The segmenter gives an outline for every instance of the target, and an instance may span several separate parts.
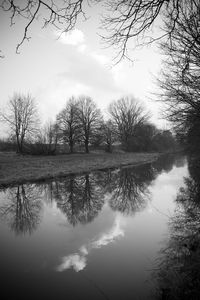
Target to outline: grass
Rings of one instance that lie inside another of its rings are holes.
[[[128,165],[136,165],[151,162],[157,158],[159,154],[153,153],[113,153],[111,154],[102,152],[102,153],[79,154],[48,156],[21,156],[14,153],[0,152],[0,188],[27,182],[50,179],[57,177],[69,175],[70,174],[88,172],[94,170],[103,169]]]

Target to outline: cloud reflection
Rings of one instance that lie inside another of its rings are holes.
[[[97,249],[107,245],[113,242],[117,239],[122,236],[124,236],[124,231],[121,229],[120,224],[120,219],[118,216],[115,220],[114,224],[110,231],[107,233],[102,234],[98,239],[88,243],[88,244],[81,246],[78,252],[64,257],[63,256],[61,264],[57,267],[57,271],[61,272],[68,269],[73,268],[77,273],[85,268],[87,264],[87,260],[86,256],[90,253],[92,249]]]
[[[76,253],[62,258],[62,263],[58,266],[57,271],[59,271],[61,272],[67,269],[73,268],[76,272],[78,272],[82,270],[86,267],[86,257],[83,255],[82,257],[81,254]]]

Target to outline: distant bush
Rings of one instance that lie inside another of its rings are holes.
[[[51,147],[54,145],[49,146],[49,144],[45,144],[37,142],[35,143],[29,144],[25,144],[24,147],[24,154],[37,155],[55,155],[56,153],[56,149],[55,147]]]
[[[128,145],[127,150],[128,151],[141,152],[149,152],[153,151],[160,152],[164,152],[175,151],[179,147],[176,139],[171,132],[172,131],[166,130],[159,130],[152,124],[147,123],[145,124],[138,125],[133,135],[129,136],[127,144]]]
[[[15,142],[8,140],[10,139],[0,139],[0,151],[5,152],[10,152],[15,151],[16,153],[17,149],[16,143],[13,143]]]

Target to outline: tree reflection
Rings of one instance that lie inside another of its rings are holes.
[[[132,214],[145,208],[148,202],[150,194],[148,188],[151,183],[161,171],[166,169],[168,170],[172,167],[174,160],[163,157],[158,164],[147,164],[142,166],[117,169],[110,169],[77,176],[73,175],[69,176],[63,180],[57,180],[49,185],[49,192],[56,200],[58,208],[66,215],[69,222],[74,226],[79,223],[84,224],[92,221],[98,214],[104,204],[105,194],[109,200],[110,207],[115,211],[119,211],[125,214]],[[162,159],[164,163],[162,166]]]
[[[155,177],[154,169],[149,165],[139,166],[141,167],[127,168],[123,168],[117,173],[113,173],[112,184],[112,188],[110,201],[110,205],[113,210],[117,210],[121,212],[126,214],[130,214],[143,209],[146,207],[147,202],[149,198],[149,192],[148,187],[152,181]]]
[[[78,223],[85,224],[92,221],[98,214],[102,207],[104,202],[104,199],[101,188],[98,185],[94,174],[85,174],[87,175],[78,176],[72,175],[66,178],[65,180],[55,181],[53,187],[53,195],[57,203],[58,208],[66,215],[70,223],[74,226]]]
[[[190,176],[185,179],[185,186],[180,189],[176,199],[178,206],[175,216],[171,219],[170,226],[171,234],[168,246],[161,254],[160,267],[158,274],[158,282],[159,286],[158,295],[158,299],[200,299],[200,292],[199,288],[200,284],[200,208],[200,161],[191,157],[189,160],[189,166]]]
[[[94,220],[102,209],[105,199],[108,199],[111,208],[116,211],[119,211],[125,214],[133,214],[137,211],[144,209],[148,202],[150,194],[148,188],[151,183],[161,171],[172,167],[174,160],[163,157],[158,164],[148,164],[141,166],[116,169],[111,169],[94,172],[82,175],[70,175],[63,179],[58,179],[43,186],[43,190],[48,203],[55,200],[59,209],[64,213],[70,223],[74,226],[78,224],[85,224]],[[162,164],[162,159],[164,162],[164,167]]]
[[[169,172],[171,171],[175,162],[175,155],[171,155],[170,154],[166,155],[162,155],[154,162],[152,164],[155,169],[158,173],[160,173],[164,171],[168,173]]]
[[[8,198],[5,204],[0,207],[0,213],[1,217],[7,221],[10,227],[17,235],[29,233],[30,235],[35,230],[40,222],[41,200],[38,192],[35,185],[19,185],[16,187],[10,188],[8,192]]]

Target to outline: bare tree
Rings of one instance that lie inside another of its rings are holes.
[[[199,130],[200,122],[200,106],[199,102],[200,90],[200,79],[199,81],[200,66],[200,4],[198,0],[194,6],[194,1],[188,1],[186,5],[180,8],[180,20],[173,32],[170,43],[167,41],[161,44],[161,48],[166,56],[162,77],[158,81],[161,91],[159,97],[164,105],[164,116],[173,124],[175,129],[180,135],[192,136],[193,142],[199,140],[200,145],[200,134]],[[170,22],[164,26],[166,26],[166,31],[171,30],[172,23]],[[173,17],[169,15],[168,17],[170,21]]]
[[[113,123],[117,128],[117,133],[122,144],[126,151],[129,149],[129,140],[134,136],[137,126],[141,125],[147,121],[149,117],[142,105],[137,102],[134,97],[123,97],[118,100],[113,102],[110,104],[108,109]]]
[[[37,137],[36,143],[33,148],[32,151],[36,154],[45,154],[49,155],[57,153],[56,152],[58,142],[59,132],[59,128],[57,123],[53,123],[52,121],[48,121],[43,127],[40,131]],[[35,150],[34,152],[34,148],[36,148]]]
[[[73,97],[71,97],[67,102],[65,107],[57,116],[57,120],[59,128],[62,132],[63,140],[69,144],[70,152],[71,153],[75,152],[74,151],[74,146],[77,141],[79,137],[80,132],[79,127],[77,115],[77,100]]]
[[[193,5],[197,5],[199,1],[195,0],[134,0],[134,1],[118,0],[114,1],[110,0],[102,0],[101,3],[104,9],[104,13],[102,17],[103,39],[110,45],[114,45],[118,50],[118,56],[119,60],[127,56],[127,44],[130,39],[136,39],[146,37],[148,43],[167,35],[170,39],[171,34],[179,21],[181,15],[180,8],[185,6],[189,2],[193,3]],[[19,48],[25,40],[29,40],[28,31],[33,23],[37,20],[40,15],[43,19],[43,27],[50,25],[52,25],[64,32],[68,32],[74,28],[79,18],[87,19],[86,15],[87,5],[93,5],[101,2],[98,0],[71,0],[60,2],[62,1],[50,0],[38,0],[34,1],[30,0],[21,1],[15,0],[3,0],[0,7],[2,10],[10,15],[11,25],[15,24],[19,16],[27,19],[27,23],[24,29],[23,37],[17,46],[16,51],[18,52]],[[168,12],[173,16],[172,26],[167,33],[162,32],[159,36],[153,37],[151,30],[158,20],[162,24],[168,20],[168,14],[165,13]]]
[[[85,146],[85,152],[89,154],[89,144],[91,140],[92,137],[99,128],[102,120],[100,109],[98,109],[95,103],[90,97],[86,96],[80,96],[79,99],[77,107],[78,108],[77,113],[78,120],[79,124],[79,128],[81,129],[81,136]]]
[[[102,127],[103,133],[103,135],[106,146],[106,151],[111,153],[113,149],[113,144],[117,139],[117,129],[116,127],[110,119],[103,124],[103,129]]]
[[[187,13],[194,9],[198,9],[199,1],[195,0],[136,0],[132,1],[118,0],[114,1],[108,0],[106,7],[108,13],[102,20],[103,27],[108,32],[102,38],[110,45],[118,49],[117,57],[119,62],[123,58],[128,56],[127,49],[128,51],[128,43],[130,40],[135,41],[135,45],[139,45],[150,44],[155,41],[162,40],[173,41],[173,34],[177,29],[185,15]],[[133,48],[133,43],[130,47]]]
[[[17,153],[23,153],[25,140],[31,135],[35,134],[38,128],[38,121],[39,123],[37,112],[37,107],[35,102],[33,98],[29,95],[14,94],[14,95],[10,100],[7,108],[7,112],[0,112],[0,116],[1,120],[9,125],[11,131],[11,135],[13,135],[16,140],[17,146]]]
[[[5,12],[9,13],[11,22],[11,26],[14,25],[18,17],[21,17],[27,19],[27,23],[24,29],[23,36],[16,48],[16,52],[18,53],[20,47],[24,42],[25,40],[29,41],[31,36],[28,36],[28,31],[33,23],[38,20],[39,16],[42,16],[43,29],[49,25],[53,25],[56,29],[63,29],[63,32],[67,32],[74,28],[77,21],[79,15],[83,15],[82,16],[85,20],[86,18],[85,14],[82,8],[83,4],[83,0],[78,0],[72,1],[70,0],[66,1],[42,0],[38,0],[34,1],[30,0],[21,1],[17,0],[2,0],[0,4],[0,8]]]

